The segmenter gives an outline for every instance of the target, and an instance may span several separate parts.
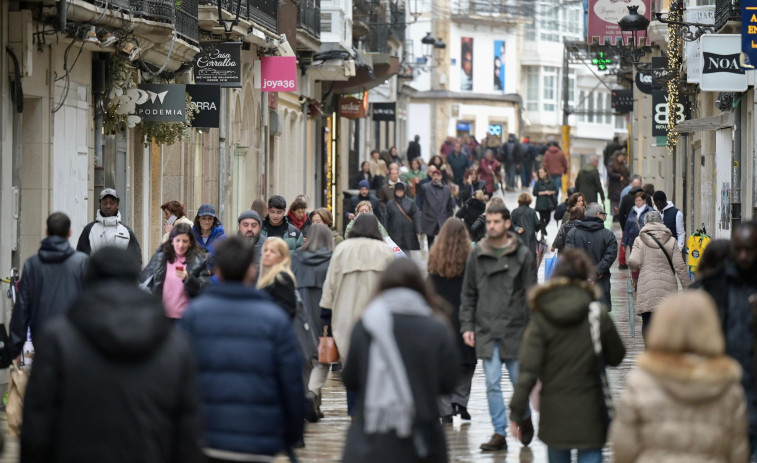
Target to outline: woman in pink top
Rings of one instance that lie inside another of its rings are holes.
[[[161,297],[166,315],[169,319],[176,320],[180,318],[189,303],[190,299],[198,295],[206,285],[210,283],[210,273],[207,267],[207,261],[210,255],[197,244],[191,226],[184,224],[178,224],[172,229],[166,242],[160,246],[141,275],[142,285],[155,295]]]

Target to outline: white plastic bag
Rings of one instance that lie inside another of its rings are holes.
[[[384,238],[385,242],[391,247],[393,252],[394,252],[395,257],[401,257],[403,258],[408,257],[393,240],[388,236]]]

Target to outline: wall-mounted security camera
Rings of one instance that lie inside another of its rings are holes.
[[[279,56],[296,56],[296,55],[290,44],[288,42],[285,34],[281,34],[280,42],[276,46],[277,51]]]

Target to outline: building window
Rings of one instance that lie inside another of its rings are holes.
[[[540,9],[541,11],[541,16],[538,20],[540,24],[541,33],[539,38],[543,41],[556,42],[561,42],[560,33],[559,9],[552,6],[542,5]]]
[[[624,116],[615,116],[615,129],[620,130],[627,130],[625,118]]]
[[[587,106],[588,115],[587,113],[588,118],[587,119],[589,123],[594,123],[594,108],[595,110],[594,101],[594,96],[593,92],[592,92],[588,94],[586,108]]]
[[[605,111],[604,106],[604,101],[605,95],[602,93],[598,93],[597,96],[596,106],[597,110],[597,123],[601,124],[604,123],[604,116],[603,112]]]
[[[553,67],[544,67],[543,84],[543,90],[542,94],[543,98],[543,105],[542,107],[544,111],[555,111],[556,106],[557,94],[556,84],[559,71],[559,68]]]
[[[585,122],[586,118],[584,113],[583,113],[585,105],[585,93],[583,90],[579,92],[579,99],[577,103],[576,104],[580,106],[574,106],[575,110],[575,111],[579,113],[577,116],[578,116],[578,121],[581,122]]]
[[[326,32],[328,33],[332,32],[332,13],[321,13],[320,17],[321,27],[321,32]]]
[[[526,103],[526,109],[529,111],[538,111],[539,91],[539,67],[529,66],[526,69],[526,84],[527,88]]]

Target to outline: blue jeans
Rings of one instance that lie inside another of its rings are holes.
[[[577,463],[601,463],[603,460],[602,449],[593,449],[589,450],[577,450]],[[548,459],[549,463],[571,463],[571,449],[557,449],[552,447],[548,447]]]
[[[488,406],[495,432],[505,437],[508,428],[507,411],[501,389],[502,366],[503,362],[500,358],[498,342],[495,341],[495,344],[491,359],[483,359],[483,364],[485,376]],[[509,374],[511,383],[514,387],[517,382],[518,370],[519,364],[517,359],[512,358],[503,360]],[[530,416],[530,407],[526,414],[526,418]]]
[[[559,198],[559,196],[562,190],[562,175],[552,175],[551,178],[556,186],[557,190],[557,194],[555,196],[555,203],[558,204],[560,203]]]

